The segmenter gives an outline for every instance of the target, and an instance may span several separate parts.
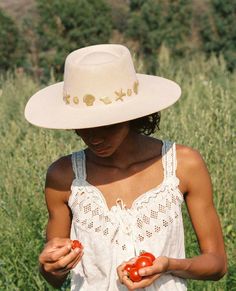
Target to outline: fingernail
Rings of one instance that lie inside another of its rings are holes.
[[[80,248],[76,248],[73,250],[77,253],[79,253],[81,251]]]
[[[141,269],[138,271],[140,276],[144,276],[146,272],[144,272],[146,271]]]
[[[137,259],[136,256],[134,259],[133,257],[130,261],[130,263],[135,263]]]

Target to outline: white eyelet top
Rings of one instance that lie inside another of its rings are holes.
[[[118,199],[116,205],[109,210],[103,195],[97,188],[86,181],[86,163],[84,151],[76,152],[72,154],[72,164],[75,175],[71,188],[71,194],[68,202],[73,214],[71,230],[71,239],[77,239],[81,241],[84,247],[84,254],[81,261],[77,265],[71,272],[71,290],[79,291],[93,291],[97,289],[103,291],[114,291],[127,290],[127,288],[119,282],[116,269],[122,262],[138,255],[143,250],[153,253],[155,257],[164,256],[175,258],[185,258],[184,234],[181,209],[181,205],[183,201],[183,196],[178,187],[180,181],[176,176],[176,149],[175,144],[167,141],[163,141],[162,152],[162,160],[164,175],[164,180],[160,185],[142,194],[135,200],[130,208],[126,208],[121,200]],[[178,291],[187,290],[185,280],[170,274],[164,274],[150,286],[140,290]]]

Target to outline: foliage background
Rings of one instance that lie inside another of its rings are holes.
[[[235,98],[236,76],[234,68],[235,36],[232,24],[235,20],[232,13],[235,8],[235,1],[221,0],[197,1],[154,1],[158,11],[164,13],[159,15],[160,23],[156,24],[155,14],[147,4],[153,5],[151,0],[120,1],[106,1],[96,8],[105,7],[106,19],[101,19],[101,23],[106,26],[102,34],[95,32],[93,36],[95,42],[107,41],[113,43],[125,43],[133,53],[137,71],[143,73],[152,71],[161,76],[176,80],[181,85],[183,93],[181,100],[174,106],[162,112],[161,131],[155,135],[161,138],[173,140],[197,148],[205,159],[212,177],[214,188],[214,201],[221,220],[229,262],[229,273],[218,282],[188,281],[189,290],[236,290],[236,258],[235,247],[236,243],[235,206],[235,132],[236,102]],[[40,15],[37,4],[59,5],[61,1],[22,1],[25,5],[19,7],[24,13],[24,17],[18,18],[19,9],[15,9],[17,1],[10,8],[1,1],[2,11],[0,15],[0,130],[0,234],[0,291],[53,290],[38,274],[38,255],[44,244],[47,215],[43,192],[45,173],[49,164],[60,156],[79,149],[84,146],[74,133],[67,131],[55,131],[36,128],[25,122],[23,114],[25,104],[31,94],[46,84],[50,84],[62,78],[61,71],[64,61],[63,50],[68,51],[77,44],[70,37],[77,24],[60,37],[52,18]],[[187,257],[198,254],[197,242],[189,221],[187,211],[184,206],[184,217],[186,232],[186,247]],[[150,31],[150,50],[146,49],[143,38]],[[87,14],[94,18],[93,10],[95,6],[84,6]],[[67,25],[66,15],[60,13],[61,25]],[[55,51],[51,52],[51,45],[46,45],[49,34]],[[69,279],[61,290],[69,290]],[[75,1],[69,0],[67,8],[73,7]],[[9,38],[14,40],[15,46],[5,40]],[[154,29],[144,29],[150,22]],[[181,14],[185,20],[183,22],[185,27],[181,27]],[[137,21],[136,29],[139,36],[135,35],[135,21]],[[94,43],[91,37],[86,44]],[[78,1],[82,5],[86,5],[85,1]],[[46,27],[42,27],[42,18]],[[210,22],[208,27],[204,21]],[[179,11],[180,3],[183,10]],[[213,18],[218,20],[218,26]]]

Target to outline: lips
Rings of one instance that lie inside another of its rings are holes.
[[[92,146],[93,151],[98,152],[96,153],[100,153],[106,151],[108,148],[109,150],[109,147],[104,145],[100,145],[98,146]]]
[[[92,148],[96,151],[100,151],[98,152],[106,150],[108,148],[104,146],[100,147],[102,146],[96,146]]]

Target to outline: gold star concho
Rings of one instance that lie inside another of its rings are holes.
[[[138,88],[139,82],[137,81],[135,81],[133,86],[133,90],[136,95],[138,94]]]
[[[118,101],[119,100],[124,101],[123,98],[125,95],[126,97],[126,92],[125,94],[121,88],[119,92],[117,91],[115,91],[115,93],[117,96],[116,101]]]

